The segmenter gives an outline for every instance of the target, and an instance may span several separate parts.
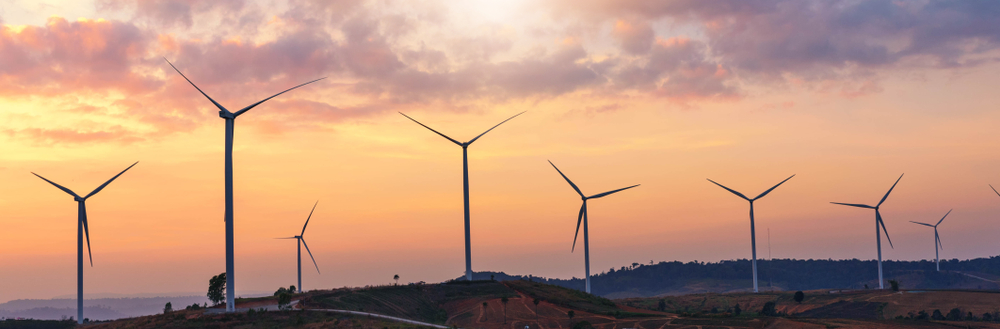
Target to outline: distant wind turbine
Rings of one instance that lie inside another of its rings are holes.
[[[401,115],[437,134],[462,147],[463,151],[463,176],[464,198],[465,246],[466,270],[466,280],[472,281],[471,250],[470,219],[470,200],[467,149],[471,144],[487,133],[504,123],[526,112],[526,110],[503,121],[467,142],[463,143],[449,137],[435,130],[400,112]]]
[[[587,200],[600,198],[617,192],[639,186],[640,184],[633,185],[628,187],[618,189],[589,196],[585,196],[577,186],[565,175],[550,161],[549,162],[557,171],[582,198],[582,204],[578,216],[578,222],[571,252],[575,251],[575,245],[579,232],[581,224],[583,224],[584,232],[585,266],[586,279],[585,280],[585,292],[591,293],[590,276],[589,243],[589,232],[588,215]]]
[[[748,198],[743,194],[720,184],[710,179],[707,180],[723,188],[749,202],[750,204],[750,225],[751,231],[752,253],[753,284],[754,292],[758,293],[758,288],[757,267],[756,260],[755,231],[755,223],[753,202],[763,197],[788,180],[796,175],[792,175],[781,182],[752,199]]]
[[[1000,192],[998,192],[990,183],[989,187],[990,186],[998,196],[1000,196]]]
[[[209,100],[219,109],[219,116],[225,120],[225,183],[225,215],[224,219],[226,224],[226,312],[235,312],[235,294],[234,251],[233,222],[234,217],[233,210],[233,167],[232,155],[235,121],[237,117],[264,102],[289,91],[320,80],[325,79],[325,77],[301,84],[259,101],[234,112],[228,110],[205,93],[167,60],[168,64]]]
[[[881,246],[881,232],[884,231],[892,249],[893,248],[892,244],[879,211],[879,207],[887,198],[896,185],[903,176],[902,174],[876,206],[872,206],[863,204],[853,204],[833,202],[830,203],[855,207],[871,209],[875,209],[875,220],[876,234],[878,258],[879,289],[884,289]],[[879,229],[881,224],[881,230]]]
[[[81,197],[71,190],[47,179],[33,172],[34,175],[42,179],[74,197],[74,201],[78,202],[78,241],[77,245],[78,249],[77,265],[78,275],[77,282],[78,286],[77,292],[78,302],[77,300],[78,311],[77,320],[79,324],[82,324],[84,319],[83,312],[83,244],[84,234],[86,234],[87,248],[91,266],[93,267],[91,248],[89,240],[89,228],[86,211],[85,201],[90,197],[98,193],[118,177],[139,162],[135,162],[127,168],[104,183],[85,196]]]
[[[315,209],[316,205],[318,205],[318,200],[310,212],[310,213],[303,227],[302,231],[299,235],[291,237],[281,238],[277,239],[298,239],[297,259],[298,279],[298,291],[299,293],[303,292],[302,286],[301,259],[301,249],[304,244],[316,268],[318,273],[320,273],[318,266],[305,241],[303,236],[309,221]]]
[[[916,224],[932,227],[934,229],[935,245],[935,256],[936,261],[937,271],[940,271],[939,254],[939,247],[943,250],[943,246],[938,233],[937,226],[940,225],[952,210],[949,210],[941,219],[938,223],[933,225],[914,221],[909,221]]]

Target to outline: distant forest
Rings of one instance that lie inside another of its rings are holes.
[[[714,263],[696,262],[662,262],[651,265],[636,263],[602,272],[591,277],[591,287],[594,294],[610,298],[645,297],[694,293],[745,291],[752,290],[752,273],[751,262],[745,258]],[[758,260],[758,279],[760,290],[786,290],[851,289],[878,288],[877,262],[873,260],[814,260],[775,259],[771,260]],[[902,289],[1000,289],[1000,256],[967,260],[941,260],[941,272],[936,272],[934,261],[883,261],[885,280],[898,280]],[[498,280],[531,280],[580,290],[584,290],[584,280],[579,278],[567,279],[556,279],[519,275],[511,275],[501,272],[476,272],[473,279],[488,279],[492,276]]]

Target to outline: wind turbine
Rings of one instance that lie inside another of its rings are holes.
[[[876,206],[872,206],[863,204],[853,204],[833,202],[830,203],[855,207],[871,209],[875,209],[875,220],[876,234],[878,258],[879,289],[884,289],[881,246],[881,232],[884,231],[892,249],[893,248],[892,244],[879,211],[879,207],[887,198],[896,185],[903,176],[902,174]],[[881,224],[881,230],[879,229]]]
[[[571,252],[575,251],[575,244],[579,231],[582,222],[584,229],[585,268],[586,277],[585,282],[585,290],[587,293],[591,293],[590,276],[589,243],[589,231],[587,203],[588,199],[594,199],[603,197],[624,190],[639,186],[640,184],[633,185],[628,187],[618,189],[589,196],[585,196],[577,186],[565,175],[550,161],[549,162],[579,195],[582,199],[582,204],[578,216],[578,222]]]
[[[707,180],[721,187],[747,201],[750,203],[750,225],[751,231],[752,253],[753,283],[754,292],[758,293],[758,288],[757,267],[756,260],[755,231],[755,224],[753,202],[763,197],[788,180],[796,175],[792,175],[781,182],[752,199],[748,198],[741,193],[720,184],[710,179]]]
[[[310,213],[303,227],[302,231],[299,235],[291,237],[281,238],[277,239],[297,239],[298,241],[297,255],[298,283],[298,292],[303,293],[301,275],[302,277],[301,268],[301,249],[304,244],[306,249],[315,265],[318,273],[320,273],[318,266],[312,254],[304,240],[304,234],[305,230],[318,202],[318,200],[310,212]]]
[[[941,224],[943,221],[953,209],[947,212],[941,219],[938,223],[933,225],[914,221],[909,221],[916,224],[927,226],[934,228],[935,244],[935,250],[937,271],[940,271],[939,254],[938,248],[943,249],[943,246],[940,240],[939,235],[937,230],[937,226]]]
[[[1000,192],[998,192],[995,188],[994,189],[990,183],[989,187],[990,186],[998,196],[1000,196]]]
[[[325,77],[301,84],[259,101],[234,112],[228,110],[205,93],[167,60],[167,63],[219,109],[219,116],[225,120],[225,190],[225,214],[224,218],[226,225],[226,312],[235,312],[234,244],[233,229],[233,190],[232,155],[235,121],[237,117],[264,102],[289,91],[320,80],[325,79]]]
[[[85,196],[81,197],[71,190],[47,179],[33,172],[33,174],[72,196],[78,204],[78,232],[77,236],[78,240],[77,246],[78,256],[77,258],[78,262],[77,266],[78,274],[77,282],[78,312],[77,318],[78,324],[83,324],[83,313],[83,244],[84,234],[86,234],[87,248],[91,266],[93,267],[91,248],[89,240],[89,229],[86,211],[85,201],[90,197],[98,193],[118,177],[138,163],[136,162],[104,183]]]
[[[465,246],[466,270],[466,280],[472,281],[471,250],[470,221],[469,181],[467,149],[471,144],[490,131],[502,124],[526,112],[526,110],[503,121],[467,142],[463,143],[449,137],[431,128],[400,112],[401,115],[441,136],[462,147],[463,151],[463,176],[464,198]]]

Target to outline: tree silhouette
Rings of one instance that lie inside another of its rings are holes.
[[[210,279],[209,286],[207,296],[209,300],[213,302],[213,305],[217,305],[226,299],[225,291],[226,285],[226,273],[224,272],[216,276],[214,276]]]
[[[507,297],[502,297],[501,300],[502,303],[504,308],[504,323],[506,323],[506,306],[509,300]]]
[[[488,303],[486,302],[482,302],[483,310],[484,321],[488,321],[487,312]]]
[[[571,310],[567,312],[567,314],[570,320],[570,324],[572,324],[572,320],[575,314],[576,313],[572,310]]]
[[[801,291],[797,291],[794,295],[794,299],[797,303],[801,304],[801,303],[804,299],[804,293]]]
[[[396,282],[397,287],[398,285],[399,275],[397,274],[396,275],[395,274],[393,278]]]
[[[169,313],[173,311],[171,302],[167,302],[165,305],[164,310],[164,314]]]
[[[537,309],[539,302],[540,304],[540,299],[534,297],[533,302],[535,309],[536,317],[536,321],[538,318],[538,313]]]

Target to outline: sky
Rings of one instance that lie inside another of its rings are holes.
[[[267,292],[295,283],[295,241],[274,239],[298,234],[313,204],[319,201],[305,237],[322,273],[303,264],[304,289],[387,284],[398,273],[401,282],[438,282],[464,275],[461,148],[404,118],[400,111],[459,141],[469,140],[512,115],[528,111],[487,134],[469,148],[473,269],[560,278],[583,277],[583,252],[570,252],[580,198],[545,160],[551,160],[588,195],[641,183],[640,187],[589,202],[592,272],[652,261],[715,261],[750,257],[748,203],[707,181],[706,177],[753,196],[794,174],[792,179],[755,204],[758,257],[810,259],[875,259],[873,211],[834,205],[828,202],[876,204],[901,174],[905,174],[881,209],[893,246],[883,243],[885,260],[933,259],[933,230],[908,221],[935,222],[954,208],[940,228],[944,259],[996,256],[1000,199],[987,184],[1000,184],[996,105],[1000,103],[1000,3],[993,1],[718,1],[604,0],[480,1],[383,1],[0,0],[0,241],[0,301],[75,294],[76,208],[71,197],[31,174],[36,173],[84,195],[134,162],[139,163],[87,202],[94,265],[85,267],[85,294],[203,293],[211,276],[225,271],[223,163],[224,125],[215,107],[166,64],[167,59],[218,102],[233,111],[305,81],[327,77],[256,107],[237,119],[234,152],[237,293]]]

